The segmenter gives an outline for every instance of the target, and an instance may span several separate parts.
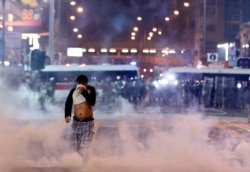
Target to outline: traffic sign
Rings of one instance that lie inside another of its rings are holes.
[[[214,62],[218,61],[218,53],[207,53],[207,61],[210,62]]]

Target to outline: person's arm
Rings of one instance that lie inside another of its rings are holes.
[[[65,112],[64,110],[65,114],[65,121],[68,122],[70,121],[72,109],[73,101],[73,97],[72,96],[75,89],[72,89],[69,93],[66,100],[65,105]]]
[[[86,99],[86,100],[90,106],[94,106],[96,102],[96,91],[94,87],[92,86],[88,86],[86,90],[83,90],[82,94]]]

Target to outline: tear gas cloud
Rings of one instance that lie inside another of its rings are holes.
[[[0,135],[1,146],[0,149],[0,170],[9,172],[15,168],[20,169],[26,167],[55,167],[83,169],[90,172],[127,171],[163,172],[170,171],[180,172],[187,171],[198,172],[202,171],[217,172],[225,171],[230,172],[240,171],[243,172],[249,172],[250,168],[250,164],[249,153],[250,155],[249,143],[243,142],[238,144],[234,152],[236,154],[244,160],[242,161],[229,157],[233,154],[230,148],[233,140],[228,138],[222,143],[212,145],[208,144],[208,134],[209,130],[217,120],[216,118],[206,118],[200,114],[172,115],[168,114],[150,113],[136,114],[131,106],[123,99],[122,106],[116,113],[110,114],[104,114],[100,112],[95,112],[96,124],[98,131],[87,154],[83,158],[71,148],[68,139],[70,131],[70,125],[64,122],[63,106],[53,107],[46,104],[49,111],[45,113],[40,111],[36,103],[36,99],[27,93],[24,86],[14,90],[1,81],[0,88],[1,92],[0,103],[1,108]],[[117,134],[109,134],[107,129],[113,129],[117,129]]]

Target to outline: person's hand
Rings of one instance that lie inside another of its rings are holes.
[[[71,117],[69,116],[65,118],[65,122],[68,123],[70,122]]]
[[[82,91],[87,89],[86,86],[87,85],[81,84],[80,85],[79,83],[78,88],[82,93]]]

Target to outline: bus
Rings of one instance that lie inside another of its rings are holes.
[[[180,67],[173,67],[168,69],[168,73],[174,74],[179,83],[183,85],[185,89],[194,94],[196,98],[200,100],[206,107],[224,108],[245,108],[246,104],[245,100],[246,100],[245,94],[246,90],[250,88],[250,69],[234,68],[202,68]]]
[[[54,81],[55,87],[55,93],[54,98],[56,102],[64,101],[70,89],[74,87],[76,78],[77,76],[82,74],[86,75],[89,79],[89,84],[97,88],[97,93],[99,99],[102,95],[102,91],[101,84],[102,82],[108,79],[110,82],[114,82],[118,80],[129,80],[139,78],[139,71],[137,66],[133,65],[127,65],[123,64],[119,65],[104,64],[98,65],[78,65],[72,64],[74,65],[48,65],[40,71],[40,77],[45,81]]]

